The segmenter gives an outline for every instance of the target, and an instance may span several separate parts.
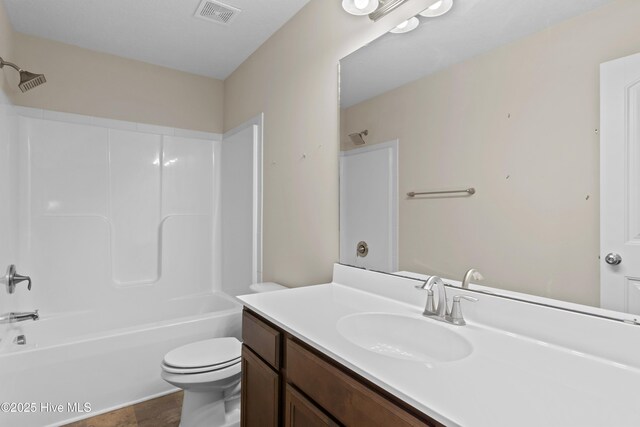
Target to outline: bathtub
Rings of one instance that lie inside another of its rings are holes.
[[[224,336],[240,337],[241,325],[241,305],[234,299],[222,293],[209,293],[160,302],[150,307],[146,303],[143,311],[134,305],[121,307],[111,311],[89,311],[60,315],[48,315],[42,312],[40,321],[29,321],[3,326],[0,345],[0,426],[57,426],[92,416],[175,391],[173,387],[163,381],[160,376],[160,363],[165,353],[175,347],[202,339]],[[19,334],[26,337],[26,345],[17,345],[14,341]]]

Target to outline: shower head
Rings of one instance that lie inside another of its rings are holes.
[[[368,130],[361,131],[363,132],[349,134],[349,137],[354,144],[355,145],[361,145],[365,144],[363,137],[368,135]]]
[[[22,70],[20,73],[20,80],[19,87],[22,92],[25,92],[45,83],[46,83],[46,79],[44,74],[36,74],[26,71]]]
[[[42,74],[36,74],[23,70],[16,65],[10,62],[4,61],[0,56],[0,68],[2,68],[6,65],[11,67],[18,71],[20,75],[20,79],[19,88],[23,93],[45,83],[47,78]]]

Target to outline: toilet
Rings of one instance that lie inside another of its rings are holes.
[[[184,390],[184,394],[180,427],[235,427],[240,425],[240,392],[241,370],[241,351],[242,343],[234,337],[221,337],[195,342],[177,348],[167,353],[162,362],[162,378],[174,386]],[[250,288],[253,293],[269,292],[287,288],[273,282],[252,284]]]

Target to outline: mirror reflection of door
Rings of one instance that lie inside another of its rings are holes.
[[[602,64],[601,69],[601,243],[601,307],[640,315],[640,53]]]
[[[341,208],[340,213],[340,261],[344,263],[381,271],[397,271],[397,212],[398,206],[397,175],[398,141],[385,143],[341,152],[340,163]],[[365,242],[368,250],[365,257],[358,249],[359,242]]]

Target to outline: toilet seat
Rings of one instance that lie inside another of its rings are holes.
[[[222,369],[192,375],[178,374],[170,373],[164,370],[161,373],[162,378],[172,384],[183,389],[189,385],[193,390],[200,388],[210,388],[212,383],[217,383],[217,387],[225,387],[240,381],[241,371],[241,363],[237,363]]]
[[[241,353],[241,345],[240,341],[233,337],[225,337],[223,338],[217,338],[191,343],[175,349],[166,354],[162,363],[162,368],[167,372],[177,374],[192,374],[216,371],[221,370],[240,363]]]
[[[201,367],[189,368],[185,368],[177,367],[169,365],[164,362],[162,363],[162,367],[164,371],[175,374],[193,374],[214,371],[223,369],[233,365],[240,363],[241,357],[237,358],[227,362],[206,366]]]

